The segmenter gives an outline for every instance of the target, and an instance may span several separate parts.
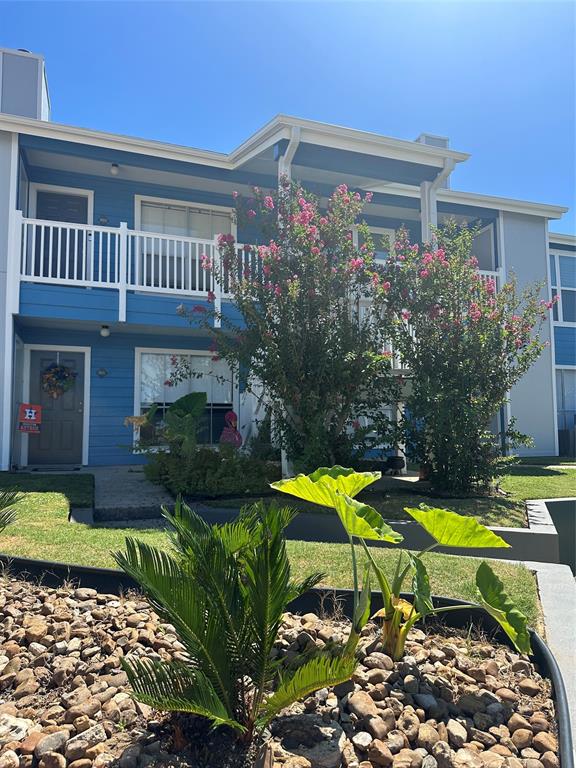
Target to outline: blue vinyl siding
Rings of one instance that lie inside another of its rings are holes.
[[[86,321],[113,324],[118,322],[118,291],[111,289],[102,289],[35,283],[22,283],[20,289],[20,315],[29,317]],[[200,315],[189,314],[191,321],[179,315],[177,309],[181,304],[190,312],[194,306],[199,305],[208,310],[213,309],[213,305],[200,298],[149,293],[127,292],[127,324],[146,326],[161,326],[167,328],[198,328]],[[224,316],[233,323],[242,324],[242,319],[240,313],[232,302],[225,300],[222,304]]]
[[[555,359],[556,365],[565,365],[576,366],[576,327],[566,326],[554,326],[555,342]]]
[[[118,292],[114,290],[69,286],[61,286],[52,284],[30,283],[23,282],[20,287],[20,314],[25,316],[51,318],[89,320],[110,323],[118,320]]]
[[[132,430],[123,424],[125,417],[134,414],[135,360],[135,347],[147,347],[163,349],[209,349],[210,341],[207,337],[171,336],[148,334],[123,334],[114,332],[107,338],[101,338],[96,328],[93,332],[23,326],[18,329],[18,334],[25,344],[45,344],[57,346],[82,346],[91,347],[89,452],[88,465],[142,464],[146,459],[131,452]],[[102,368],[107,370],[106,377],[98,377],[97,371]]]

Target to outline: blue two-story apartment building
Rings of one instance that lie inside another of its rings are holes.
[[[424,134],[413,142],[279,115],[229,154],[191,148],[54,123],[49,118],[49,102],[43,57],[23,51],[0,50],[0,360],[0,469],[21,466],[111,465],[141,462],[127,417],[143,415],[154,404],[159,418],[173,401],[192,390],[206,391],[208,404],[206,442],[218,443],[225,411],[236,410],[244,439],[252,433],[257,405],[221,361],[214,361],[207,334],[176,311],[179,305],[208,305],[209,290],[225,314],[234,315],[232,299],[202,268],[201,257],[218,258],[216,239],[219,233],[233,233],[239,243],[252,241],[254,232],[236,231],[232,217],[233,191],[248,194],[253,185],[274,189],[281,174],[288,174],[325,199],[339,182],[374,194],[364,216],[376,235],[392,235],[403,224],[415,240],[426,240],[432,227],[449,217],[482,224],[474,249],[482,271],[501,284],[514,271],[520,285],[543,280],[543,298],[557,293],[561,301],[543,332],[550,346],[511,394],[508,415],[516,417],[517,428],[534,436],[533,454],[553,456],[572,449],[576,411],[576,238],[549,234],[548,221],[562,217],[566,208],[449,190],[450,172],[469,155],[449,149],[447,139]],[[168,384],[175,356],[186,355],[199,376],[172,387]],[[37,435],[21,430],[21,405],[42,405],[42,419]]]

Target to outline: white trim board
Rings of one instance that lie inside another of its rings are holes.
[[[72,194],[81,197],[87,197],[88,202],[87,209],[87,225],[93,225],[94,201],[94,190],[40,183],[29,182],[29,218],[36,218],[37,202],[37,191],[46,191],[64,194]]]
[[[84,395],[82,449],[82,465],[87,465],[89,456],[90,397],[91,361],[91,347],[47,344],[31,344],[24,344],[24,360],[23,383],[22,402],[29,402],[30,392],[30,373],[31,351],[79,352],[84,353]],[[21,466],[28,466],[28,445],[29,435],[23,434],[21,446]]]

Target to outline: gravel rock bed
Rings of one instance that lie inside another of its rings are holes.
[[[366,626],[360,649],[361,662],[352,681],[318,692],[273,721],[268,743],[242,752],[224,730],[209,731],[199,718],[162,715],[132,700],[120,659],[132,653],[168,659],[181,657],[183,649],[172,627],[162,622],[138,594],[120,598],[85,588],[49,588],[5,577],[0,584],[0,768],[157,768],[241,768],[258,764],[263,768],[559,768],[554,708],[549,681],[542,678],[529,660],[488,639],[445,628],[427,636],[419,630],[411,631],[404,659],[396,663],[381,652],[376,625]],[[348,633],[348,623],[336,616],[320,619],[315,614],[287,615],[274,652],[287,664],[297,664],[317,647],[340,642]]]

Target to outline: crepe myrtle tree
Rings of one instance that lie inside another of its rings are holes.
[[[553,303],[540,298],[541,285],[531,286],[519,293],[514,277],[497,291],[495,280],[481,276],[473,250],[474,229],[451,222],[434,232],[434,244],[422,248],[410,242],[405,230],[400,231],[381,277],[390,284],[389,298],[397,313],[394,336],[395,347],[411,371],[411,384],[401,425],[407,450],[413,459],[428,466],[432,483],[437,488],[456,493],[466,493],[490,484],[511,461],[504,454],[519,444],[530,444],[530,438],[517,432],[512,421],[496,436],[489,426],[507,401],[508,393],[540,355],[545,345],[540,336],[540,327]]]
[[[267,194],[255,187],[251,199],[235,195],[237,221],[256,234],[262,244],[238,246],[231,235],[219,236],[219,259],[203,258],[202,263],[232,295],[241,320],[237,322],[221,312],[201,313],[194,308],[186,312],[197,316],[213,337],[215,353],[247,377],[247,386],[261,385],[272,415],[273,434],[296,469],[311,469],[319,465],[352,459],[373,445],[385,443],[392,428],[383,408],[395,402],[397,385],[387,344],[393,316],[388,308],[389,281],[381,279],[375,265],[373,245],[367,226],[359,221],[364,203],[370,200],[370,192],[363,196],[340,184],[323,209],[317,199],[297,184],[282,177],[278,191]],[[352,231],[357,225],[361,246],[356,244]],[[213,328],[213,315],[219,315],[221,328]]]

